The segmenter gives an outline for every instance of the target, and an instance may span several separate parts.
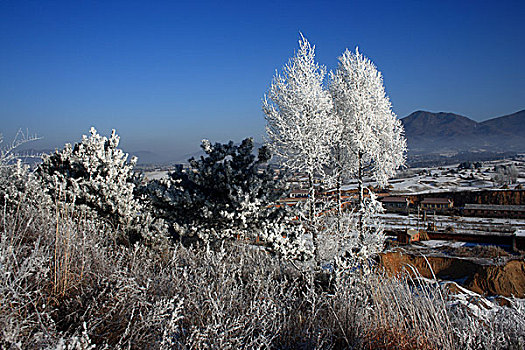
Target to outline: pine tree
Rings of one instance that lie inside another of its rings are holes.
[[[282,213],[271,205],[279,198],[282,192],[279,185],[267,163],[270,159],[269,150],[264,146],[259,149],[257,158],[252,152],[255,143],[249,138],[236,145],[231,141],[227,144],[217,143],[213,145],[207,140],[203,140],[201,147],[207,153],[198,160],[193,158],[189,160],[189,169],[184,169],[180,166],[170,173],[169,178],[149,182],[144,190],[158,214],[170,222],[176,234],[185,237],[197,237],[205,241],[227,239],[239,235],[254,237],[258,233],[265,230],[265,226],[281,220]]]

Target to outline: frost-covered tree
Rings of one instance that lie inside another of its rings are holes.
[[[27,157],[27,155],[21,156],[17,151],[19,147],[26,143],[38,140],[40,138],[34,135],[32,137],[28,132],[24,134],[20,129],[16,134],[12,141],[6,144],[4,141],[4,137],[0,133],[0,167],[4,167],[19,161],[21,157]]]
[[[277,73],[272,82],[268,93],[263,99],[263,109],[267,122],[266,129],[268,137],[268,143],[271,149],[285,167],[295,172],[306,174],[309,188],[307,221],[309,228],[313,235],[314,247],[316,246],[317,236],[315,202],[316,204],[314,181],[316,177],[324,177],[326,168],[330,158],[331,141],[334,133],[335,125],[332,119],[332,100],[328,91],[324,88],[323,84],[326,73],[326,69],[315,62],[315,49],[302,35],[299,44],[299,49],[283,68],[282,73]]]
[[[120,138],[114,130],[109,138],[99,135],[95,128],[91,128],[89,137],[84,135],[81,142],[74,145],[66,144],[64,148],[50,155],[43,155],[43,160],[36,171],[38,177],[55,200],[75,204],[89,209],[108,222],[116,229],[126,233],[121,237],[127,243],[132,243],[142,239],[155,240],[161,239],[163,228],[162,222],[154,219],[147,211],[145,207],[134,194],[135,185],[135,174],[133,170],[137,160],[134,156],[128,163],[128,155],[118,148]]]
[[[38,139],[38,137],[25,134],[19,130],[12,141],[4,145],[4,140],[2,135],[0,135],[0,203],[5,204],[9,202],[15,206],[19,205],[21,201],[25,200],[33,203],[46,204],[52,203],[50,197],[43,192],[41,187],[37,181],[35,181],[34,175],[30,170],[28,165],[22,162],[22,158],[26,158],[26,156],[21,156],[17,151],[21,145]]]
[[[519,175],[519,172],[515,164],[510,164],[512,165],[505,165],[497,166],[496,169],[496,174],[494,177],[494,181],[500,185],[506,185],[516,183],[517,179]]]
[[[334,116],[337,121],[338,129],[337,140],[334,149],[335,172],[338,179],[357,178],[358,182],[359,208],[359,230],[362,231],[365,206],[365,200],[363,182],[365,171],[369,172],[379,185],[385,185],[387,181],[405,161],[404,155],[406,148],[406,142],[402,125],[393,112],[390,101],[385,92],[382,75],[371,61],[360,53],[356,47],[355,53],[346,50],[339,59],[339,64],[335,73],[331,73],[330,88],[334,106]],[[359,240],[364,241],[365,237],[361,235]]]
[[[213,145],[207,140],[203,140],[201,146],[206,155],[197,160],[193,158],[189,160],[189,170],[178,167],[165,179],[150,181],[144,190],[147,194],[158,215],[164,218],[172,224],[176,234],[186,237],[197,237],[205,241],[232,238],[237,235],[253,237],[275,223],[283,219],[283,212],[272,206],[282,193],[272,171],[267,164],[270,158],[270,153],[267,147],[260,147],[257,158],[253,153],[254,141],[249,137],[236,146],[231,140],[228,144],[217,143]]]

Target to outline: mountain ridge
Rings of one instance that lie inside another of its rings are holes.
[[[477,122],[465,116],[449,112],[431,112],[419,110],[401,119],[404,127],[408,145],[409,153],[418,154],[456,152],[479,152],[488,151],[492,152],[525,151],[525,110],[502,116],[489,119],[481,122]]]

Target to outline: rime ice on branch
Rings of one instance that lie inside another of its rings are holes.
[[[314,178],[319,176],[325,184],[335,182],[338,192],[338,233],[343,233],[342,220],[343,213],[340,193],[342,182],[355,177],[358,181],[359,203],[355,231],[359,233],[359,245],[363,246],[370,241],[367,237],[371,231],[363,225],[371,225],[370,220],[380,207],[371,196],[365,198],[363,183],[365,171],[369,172],[380,185],[385,185],[387,181],[404,162],[406,144],[401,123],[392,111],[391,104],[384,90],[382,77],[372,62],[357,51],[353,53],[347,50],[339,59],[339,67],[335,73],[331,73],[329,90],[324,88],[326,69],[315,62],[314,49],[302,35],[299,49],[273,80],[268,93],[263,100],[263,110],[266,116],[268,140],[269,145],[284,166],[293,171],[307,175],[309,195],[308,199],[307,228],[312,235],[316,258],[319,262],[317,235],[323,225],[318,223],[321,210],[315,197]],[[380,229],[377,234],[381,236]]]
[[[339,59],[339,64],[336,72],[330,74],[330,90],[334,105],[334,116],[338,125],[337,142],[334,148],[335,172],[339,178],[357,178],[358,182],[359,204],[359,230],[362,230],[362,218],[365,208],[363,182],[364,172],[367,168],[379,185],[386,185],[387,181],[405,161],[406,142],[402,125],[393,112],[390,101],[384,90],[382,75],[371,61],[359,53],[357,47],[355,53],[346,50]]]
[[[329,163],[332,137],[335,131],[335,126],[331,112],[332,108],[332,100],[328,91],[322,87],[326,72],[326,68],[318,65],[315,61],[314,47],[301,35],[299,43],[299,49],[283,68],[282,73],[276,75],[273,80],[268,93],[263,100],[263,110],[266,116],[267,124],[268,143],[274,154],[278,156],[284,166],[293,171],[307,174],[309,187],[307,225],[313,234],[314,248],[317,238],[314,181],[315,176],[324,177],[326,168]]]
[[[136,160],[135,156],[128,162],[128,155],[118,148],[120,139],[114,130],[109,138],[99,135],[92,126],[89,137],[84,135],[81,142],[74,145],[68,144],[61,150],[49,155],[44,155],[42,164],[38,167],[36,174],[50,193],[56,200],[79,205],[94,211],[117,229],[121,230],[125,234],[121,237],[127,244],[144,239],[157,241],[161,238],[159,234],[164,230],[162,222],[149,215],[144,204],[135,195],[135,174],[133,170]]]

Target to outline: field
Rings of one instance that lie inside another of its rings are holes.
[[[455,164],[444,166],[424,168],[411,168],[399,171],[395,179],[390,181],[392,194],[413,194],[435,192],[462,191],[472,191],[482,189],[496,189],[504,187],[506,185],[495,181],[497,173],[496,167],[509,166],[514,165],[518,173],[513,183],[508,183],[506,188],[514,188],[520,185],[525,185],[525,156],[521,155],[510,159],[506,159],[481,162],[479,168],[466,169],[464,168],[460,169],[460,164]]]
[[[0,348],[89,349],[176,349],[262,348],[448,349],[508,348],[521,349],[525,343],[525,315],[523,298],[501,283],[488,286],[484,271],[519,288],[520,279],[509,280],[500,269],[516,271],[521,265],[511,262],[513,255],[495,248],[480,249],[464,244],[430,241],[389,250],[379,256],[353,250],[350,236],[329,236],[324,232],[328,226],[319,226],[318,239],[325,240],[327,259],[320,264],[309,255],[286,255],[287,252],[308,252],[315,235],[288,221],[283,221],[283,230],[257,244],[231,235],[227,225],[210,229],[209,214],[196,221],[198,237],[181,241],[168,234],[166,224],[152,207],[152,203],[160,204],[158,208],[179,209],[181,205],[163,206],[167,202],[149,202],[142,191],[149,186],[156,199],[191,199],[199,196],[165,196],[158,178],[165,177],[164,169],[147,174],[149,181],[136,182],[132,167],[122,162],[123,153],[111,150],[108,157],[89,157],[94,164],[64,193],[68,177],[50,176],[57,168],[48,157],[35,173],[18,165],[4,164],[0,168],[3,210],[0,214]],[[471,232],[508,234],[513,228],[524,226],[521,220],[489,219],[464,218],[430,214],[428,218],[440,229],[458,233]],[[414,215],[378,214],[388,230],[418,227],[418,220]],[[239,211],[230,207],[231,201],[212,214],[213,218],[235,219]],[[248,211],[239,217],[243,223],[274,207],[265,205]],[[407,184],[429,183],[424,174],[403,178]],[[94,133],[91,147],[97,149],[107,141]],[[308,242],[289,240],[295,228]],[[62,169],[69,150],[55,156]],[[335,258],[333,253],[344,249],[352,254]],[[78,147],[80,157],[97,153]],[[472,261],[472,254],[487,255],[482,261]],[[379,233],[369,224],[362,232]],[[204,197],[211,210],[213,194]],[[102,177],[97,169],[113,169]],[[68,166],[78,169],[77,157]],[[228,179],[220,190],[230,190]],[[225,162],[219,162],[213,169],[221,169]],[[254,232],[244,230],[245,234],[255,236]],[[503,262],[496,260],[507,253]],[[192,212],[183,212],[179,219]],[[367,248],[375,243],[367,241]],[[208,174],[203,171],[190,174]]]

